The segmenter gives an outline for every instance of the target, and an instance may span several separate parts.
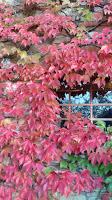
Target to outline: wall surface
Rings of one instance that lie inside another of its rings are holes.
[[[4,3],[4,2],[14,6],[18,5],[23,2],[21,1],[23,0],[0,0],[0,3]]]
[[[73,194],[67,198],[63,197],[59,197],[59,200],[101,200],[102,198],[101,197],[103,193],[104,195],[105,191],[103,190],[97,190],[91,193],[83,192],[82,194],[78,195],[77,194]]]

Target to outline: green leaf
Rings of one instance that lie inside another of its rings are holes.
[[[76,167],[75,163],[69,163],[69,168],[71,171],[75,171],[76,169]]]
[[[78,159],[79,158],[73,155],[68,155],[67,160],[71,162],[76,162]]]
[[[69,161],[73,161],[75,157],[74,155],[68,155],[67,160]]]
[[[112,176],[110,176],[105,179],[105,183],[111,183],[112,185]]]
[[[81,8],[76,9],[78,10],[79,14],[81,14],[84,20],[86,21],[90,21],[92,19],[93,15],[93,14],[89,9]]]
[[[67,161],[64,160],[60,162],[60,168],[63,169],[67,169],[68,168],[68,164]]]
[[[93,165],[90,163],[88,163],[87,168],[88,169],[93,173],[97,174],[98,172],[98,166],[97,165]]]
[[[86,21],[90,21],[92,18],[92,13],[88,11],[84,16],[84,20]]]
[[[93,166],[93,170],[97,175],[98,171],[98,166],[93,165],[95,166]]]
[[[79,162],[81,166],[86,167],[88,164],[88,160],[84,159],[81,159],[83,160],[79,160],[81,161]]]
[[[109,163],[105,168],[105,174],[106,174],[110,171],[111,173],[112,169],[112,163]]]
[[[112,126],[108,127],[107,128],[107,133],[112,133]]]
[[[99,120],[95,122],[97,123],[96,124],[100,129],[105,130],[106,128],[106,123],[104,121],[100,120]]]
[[[77,12],[82,13],[84,9],[85,8],[80,7],[76,9],[79,11]]]
[[[92,173],[94,171],[93,166],[93,165],[89,163],[87,166],[87,167]]]
[[[112,192],[112,183],[110,183],[107,188],[108,191],[111,192]]]
[[[108,148],[111,148],[112,146],[112,141],[107,141],[104,146]]]
[[[44,173],[47,175],[53,171],[53,168],[51,167],[47,167],[44,169]]]

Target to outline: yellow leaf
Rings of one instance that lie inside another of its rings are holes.
[[[11,124],[11,119],[9,118],[5,118],[7,119],[2,120],[0,124],[1,125],[7,125]]]
[[[33,55],[28,55],[27,52],[23,51],[25,52],[20,52],[18,53],[20,56],[21,57],[20,60],[19,59],[17,63],[20,64],[24,65],[25,64],[31,64],[31,63],[35,64],[39,63],[39,59],[41,58],[41,54],[38,53]]]
[[[20,51],[19,56],[22,58],[20,59],[25,59],[28,55],[26,51]]]
[[[63,0],[63,5],[70,4],[70,0]]]
[[[17,50],[17,48],[16,47],[12,47],[11,50],[12,54],[14,54]]]
[[[30,59],[31,61],[31,63],[38,63],[40,58],[41,58],[41,56],[38,52],[37,54],[32,55]]]
[[[61,6],[60,5],[56,5],[52,7],[52,11],[55,13],[59,12],[61,10]]]

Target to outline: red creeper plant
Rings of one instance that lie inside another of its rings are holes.
[[[67,196],[72,192],[92,191],[97,188],[101,188],[104,184],[109,183],[109,192],[111,192],[111,178],[105,182],[103,175],[96,172],[96,174],[91,171],[91,165],[93,168],[101,166],[109,171],[108,167],[112,162],[112,149],[109,145],[105,146],[105,142],[110,142],[111,137],[106,135],[103,131],[99,129],[88,120],[79,115],[72,116],[66,113],[67,120],[65,128],[59,127],[60,104],[59,106],[57,91],[62,87],[73,88],[79,85],[84,85],[90,83],[99,87],[105,87],[106,82],[112,79],[112,49],[111,42],[112,38],[111,21],[111,2],[93,1],[89,7],[90,1],[86,1],[85,7],[90,8],[91,5],[94,9],[96,5],[102,6],[103,12],[102,18],[95,27],[89,28],[84,20],[83,15],[79,24],[75,23],[71,17],[62,15],[65,5],[64,1],[55,1],[27,0],[20,10],[23,15],[19,15],[14,9],[7,5],[3,4],[0,5],[0,57],[1,61],[0,66],[0,162],[0,199],[3,200],[31,200],[42,199],[47,200],[51,198],[56,199],[56,193]],[[100,32],[96,30],[93,36],[89,36],[90,32],[106,21],[108,28],[103,28]],[[70,7],[83,8],[82,0],[76,4],[70,3]],[[82,21],[85,26],[81,31]],[[92,20],[89,25],[95,21]],[[58,167],[54,164],[58,163]],[[59,166],[64,169],[62,171]]]

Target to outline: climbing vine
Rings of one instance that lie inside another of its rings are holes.
[[[0,4],[0,100],[0,191],[0,199],[5,200],[10,200],[14,199],[19,200],[43,200],[47,200],[51,198],[56,199],[56,193],[67,196],[72,192],[92,191],[92,190],[106,186],[110,197],[112,190],[112,178],[110,174],[112,167],[112,154],[111,133],[107,134],[102,130],[93,125],[89,120],[84,118],[79,114],[74,115],[66,113],[67,120],[66,126],[61,128],[59,125],[61,109],[58,100],[58,91],[62,88],[67,88],[71,89],[79,85],[85,85],[89,83],[95,85],[99,88],[104,87],[112,82],[112,33],[111,26],[112,10],[111,1],[104,2],[100,0],[88,1],[78,1],[74,3],[69,1],[58,1],[26,0],[18,12],[12,7],[6,4]],[[65,13],[67,7],[76,11],[77,15],[75,19],[69,16]],[[95,15],[99,17],[96,21]],[[102,8],[99,13],[98,8]]]

